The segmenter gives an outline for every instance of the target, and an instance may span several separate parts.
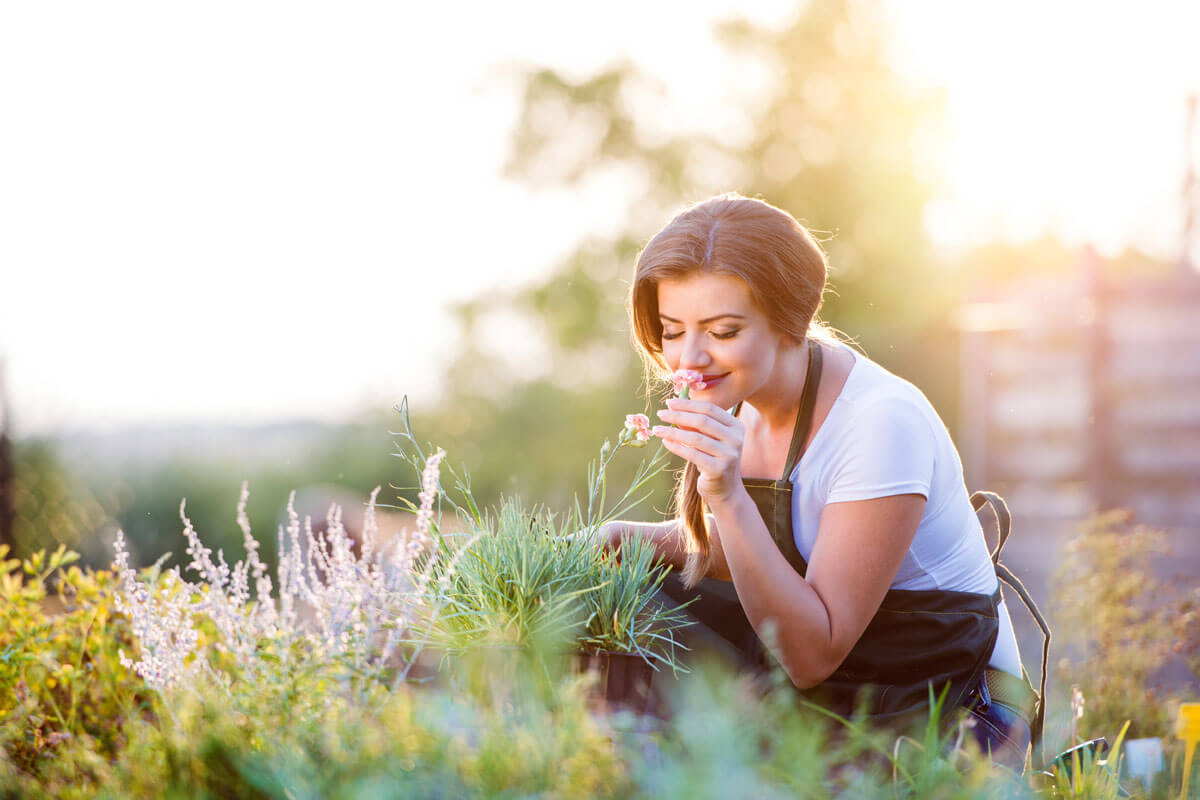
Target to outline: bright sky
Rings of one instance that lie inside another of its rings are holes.
[[[0,11],[0,350],[16,434],[180,421],[275,422],[301,417],[334,420],[361,409],[434,396],[441,365],[456,345],[445,303],[545,275],[581,235],[610,232],[620,225],[628,186],[614,176],[570,192],[536,192],[498,177],[520,100],[500,65],[515,60],[551,65],[580,76],[626,55],[663,79],[673,96],[663,116],[689,126],[722,125],[721,111],[747,92],[747,75],[726,62],[710,33],[711,22],[746,5],[735,0],[664,4],[619,0],[583,20],[573,3],[211,2],[186,5],[154,2],[8,3]],[[947,249],[1053,231],[1074,244],[1090,240],[1106,253],[1132,243],[1173,259],[1178,248],[1186,92],[1200,90],[1200,60],[1190,39],[1200,27],[1200,4],[1145,0],[1133,15],[1121,4],[1014,2],[1000,4],[891,0],[898,69],[913,81],[949,88],[949,151],[944,154],[947,191],[929,212],[930,234]],[[791,3],[755,4],[760,22],[783,21]],[[513,332],[496,330],[488,338],[504,343]]]

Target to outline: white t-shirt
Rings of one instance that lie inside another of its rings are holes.
[[[796,546],[806,561],[812,553],[824,505],[914,492],[928,499],[918,529],[890,588],[908,590],[939,589],[992,594],[998,581],[979,518],[971,506],[959,455],[942,420],[918,388],[845,345],[838,344],[856,359],[843,389],[789,478],[793,484],[792,515]],[[1021,658],[1006,605],[1002,601],[999,607],[1000,632],[989,664],[1021,678]]]

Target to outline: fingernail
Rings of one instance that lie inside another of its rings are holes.
[[[663,418],[665,414],[665,410],[659,409],[656,413],[659,418]]]
[[[664,426],[654,426],[652,429],[652,433],[657,436],[660,436],[668,429]]]

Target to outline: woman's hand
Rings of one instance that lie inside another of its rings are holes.
[[[667,400],[668,409],[659,411],[658,415],[664,422],[673,423],[680,427],[656,426],[651,431],[662,439],[667,449],[697,466],[700,474],[696,489],[710,507],[732,499],[745,489],[740,476],[740,464],[744,439],[744,423],[725,410],[708,401],[690,398],[672,398]]]
[[[585,539],[601,550],[615,550],[619,548],[620,542],[620,530],[613,520],[595,528],[582,529],[566,535],[561,538],[569,542],[578,539]]]

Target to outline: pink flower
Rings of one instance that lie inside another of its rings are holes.
[[[645,441],[652,437],[650,430],[650,421],[646,414],[626,414],[625,428],[635,432],[636,438],[640,441]]]
[[[707,386],[702,379],[702,374],[698,371],[687,369],[678,369],[672,374],[671,378],[676,394],[682,397],[686,397],[688,388],[694,388],[698,390],[702,390]]]

